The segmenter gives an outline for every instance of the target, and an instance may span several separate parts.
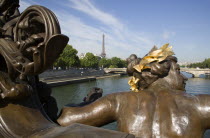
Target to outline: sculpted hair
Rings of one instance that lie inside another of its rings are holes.
[[[138,86],[137,86],[139,90],[142,90],[149,87],[150,83],[151,84],[160,78],[162,78],[168,75],[171,66],[171,62],[173,62],[177,63],[177,58],[173,56],[169,56],[164,60],[160,62],[157,62],[157,61],[149,63],[150,69],[145,69],[141,71],[143,72],[139,72],[134,69],[133,66],[137,65],[142,60],[139,58],[137,58],[137,56],[133,54],[127,60],[128,63],[127,72],[129,76],[134,76],[134,77],[139,79]]]

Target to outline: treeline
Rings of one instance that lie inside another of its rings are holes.
[[[54,67],[63,69],[67,69],[71,67],[82,68],[101,68],[99,67],[108,68],[120,68],[127,67],[127,65],[126,61],[121,59],[117,57],[113,57],[110,59],[105,58],[101,58],[97,56],[96,56],[92,53],[86,53],[84,57],[80,59],[77,55],[78,51],[71,46],[72,45],[67,45],[63,51],[63,52],[60,56],[56,61],[54,64]]]
[[[186,66],[189,68],[198,68],[196,67],[203,68],[210,68],[210,58],[209,58],[207,60],[206,58],[203,62],[193,63]]]

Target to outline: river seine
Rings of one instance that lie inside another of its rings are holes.
[[[79,103],[83,101],[83,99],[87,94],[92,87],[98,87],[103,89],[103,95],[104,95],[116,92],[129,91],[128,79],[130,79],[127,77],[111,77],[113,78],[108,78],[100,79],[93,81],[82,83],[67,85],[66,86],[54,87],[52,90],[52,95],[56,98],[58,106],[60,113],[61,108],[67,104],[72,103]],[[187,78],[188,76],[188,80],[186,84],[186,92],[194,95],[199,94],[210,94],[210,80],[209,78],[205,78],[205,76],[201,76],[201,78],[191,78],[191,75],[184,73],[183,73]],[[116,130],[116,123],[111,123],[111,124],[104,126],[104,128]],[[210,136],[210,130],[205,133],[205,138],[209,138]]]

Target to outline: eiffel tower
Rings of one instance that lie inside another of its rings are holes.
[[[100,56],[103,58],[107,57],[106,56],[105,49],[105,35],[103,33],[102,38],[102,52]]]

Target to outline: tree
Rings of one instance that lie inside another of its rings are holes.
[[[99,67],[101,67],[106,68],[110,66],[111,62],[111,60],[110,59],[102,58],[99,62]]]
[[[126,61],[123,60],[117,57],[113,57],[112,59],[111,57],[111,63],[110,68],[121,68],[126,66]]]
[[[67,45],[60,56],[56,61],[54,64],[54,66],[58,67],[62,67],[60,68],[65,69],[67,67],[79,67],[80,65],[80,61],[77,55],[78,51],[71,46],[72,45]]]
[[[60,57],[55,61],[54,66],[57,67],[61,67],[63,69],[67,66],[66,63],[63,58]]]
[[[187,65],[187,67],[192,68],[197,68],[195,67],[204,68],[210,68],[210,58],[206,59],[202,62],[194,63]]]
[[[127,61],[125,60],[121,60],[122,64],[122,67],[127,67]]]
[[[83,67],[92,68],[97,68],[98,66],[99,61],[98,58],[91,53],[86,53],[85,57],[82,59],[81,60],[81,64]]]

